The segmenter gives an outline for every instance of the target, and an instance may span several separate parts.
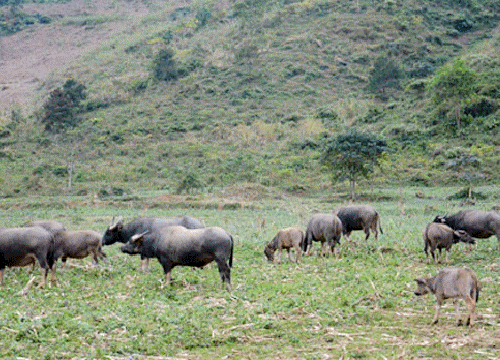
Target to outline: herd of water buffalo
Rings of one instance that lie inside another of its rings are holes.
[[[167,286],[171,280],[171,270],[176,266],[202,267],[214,260],[217,264],[222,283],[230,289],[231,285],[230,275],[233,258],[234,241],[232,235],[219,227],[205,227],[201,221],[192,217],[185,216],[177,218],[138,218],[125,224],[122,218],[111,224],[102,235],[92,230],[68,231],[62,223],[52,220],[31,222],[17,228],[0,228],[0,284],[2,284],[6,267],[35,265],[37,261],[42,269],[41,287],[45,286],[48,271],[52,270],[51,283],[56,284],[55,272],[58,259],[65,263],[67,258],[83,258],[92,255],[95,262],[106,257],[101,247],[119,242],[124,244],[120,249],[127,254],[140,254],[143,272],[147,269],[149,259],[157,258],[164,270]],[[303,254],[310,255],[312,242],[321,242],[321,255],[331,252],[335,255],[335,247],[344,235],[348,240],[352,231],[363,230],[367,240],[371,232],[378,238],[378,229],[383,234],[378,212],[370,205],[352,205],[339,208],[330,213],[315,214],[310,220],[306,230],[296,227],[281,229],[265,248],[264,253],[269,261],[274,261],[274,254],[277,250],[281,262],[281,251],[295,249],[297,263]],[[447,263],[449,249],[457,242],[475,243],[474,238],[487,238],[495,234],[500,249],[500,214],[490,211],[465,210],[452,215],[437,216],[423,231],[424,249],[429,262],[429,249],[434,261],[442,260],[441,251],[445,249]],[[450,272],[448,268],[446,273],[441,273],[430,279],[416,279],[419,287],[415,294],[419,295],[429,292],[436,294],[439,306],[444,299],[462,297],[469,305],[470,311],[467,323],[473,323],[473,309],[481,286],[473,273],[458,271]],[[435,250],[439,250],[440,259],[436,259]],[[439,308],[435,317],[436,322],[439,314]]]

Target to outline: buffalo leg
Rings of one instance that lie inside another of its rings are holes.
[[[453,301],[455,308],[455,312],[456,324],[457,326],[461,326],[462,325],[462,321],[460,313],[460,309],[459,300],[457,299]]]
[[[469,296],[468,295],[465,299],[466,303],[467,303],[469,310],[468,319],[467,317],[466,324],[468,326],[473,326],[475,321],[475,300]]]
[[[225,260],[217,260],[219,272],[221,278],[222,284],[226,283],[229,291],[231,290],[230,271],[230,269]]]
[[[433,319],[432,324],[436,324],[438,322],[440,313],[441,305],[441,304],[439,301],[436,305],[436,311]]]
[[[302,250],[300,246],[296,246],[298,247],[295,247],[295,262],[298,263],[299,263],[302,255]]]
[[[143,258],[145,259],[141,259],[141,270],[144,274],[145,273],[148,271],[149,263],[149,258]]]
[[[57,262],[54,262],[51,269],[51,286],[56,286],[57,283],[56,278],[56,272]]]
[[[165,285],[168,286],[171,284],[172,277],[171,276],[172,265],[171,264],[168,260],[164,262],[159,259],[162,266],[164,270],[165,278]]]
[[[42,278],[41,282],[38,287],[40,288],[44,288],[46,284],[46,281],[48,269],[46,268],[41,268],[41,272]]]
[[[377,226],[377,222],[376,222],[372,225],[371,230],[373,233],[376,241],[377,239],[378,241],[378,233]]]
[[[5,268],[4,268],[0,270],[0,285],[2,285],[4,280],[4,276]]]
[[[435,252],[435,250],[433,249],[430,250],[433,260],[434,263],[437,263]]]
[[[364,232],[365,232],[365,241],[368,240],[368,239],[370,235],[370,228],[366,228]]]

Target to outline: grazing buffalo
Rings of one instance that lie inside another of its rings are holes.
[[[444,248],[446,252],[445,261],[448,264],[448,253],[453,244],[460,242],[475,244],[475,240],[466,232],[463,230],[456,231],[444,224],[432,222],[427,225],[423,232],[424,248],[428,264],[430,261],[428,251],[429,246],[433,261],[436,262],[435,251],[437,248],[439,251],[439,257],[438,262],[442,262],[442,249]]]
[[[171,278],[171,270],[176,266],[181,266],[202,267],[213,261],[217,262],[220,275],[223,285],[225,281],[230,291],[230,267],[232,267],[234,240],[232,236],[223,229],[218,227],[212,227],[200,229],[187,229],[181,226],[168,226],[155,231],[151,233],[148,232],[132,236],[131,240],[120,249],[127,254],[141,254],[141,257],[148,258],[156,257],[163,267],[165,275],[166,285],[170,284]]]
[[[493,235],[497,236],[498,246],[500,250],[500,214],[493,211],[465,210],[450,216],[444,215],[435,217],[434,222],[443,223],[455,230],[464,230],[471,236],[477,238],[488,238]]]
[[[321,254],[326,256],[327,250],[325,247],[326,243],[333,254],[335,255],[335,245],[340,243],[340,239],[342,235],[342,224],[339,218],[333,214],[316,214],[311,219],[308,224],[306,232],[306,237],[303,243],[303,249],[306,255],[310,255],[312,245],[312,241],[317,241],[321,242]]]
[[[45,287],[48,270],[52,268],[54,263],[54,241],[53,234],[46,230],[40,227],[24,227],[22,228],[4,228],[0,230],[0,285],[3,281],[4,275],[4,271],[6,267],[15,267],[31,265],[36,258],[42,270],[42,280],[39,287]],[[52,272],[51,283],[55,285],[56,281],[54,272]]]
[[[64,267],[67,258],[81,259],[86,257],[91,254],[96,264],[98,264],[98,258],[106,259],[106,255],[102,251],[102,236],[100,233],[90,230],[79,230],[75,231],[63,231],[56,234],[55,239],[54,256],[55,258],[53,271],[55,271],[56,262],[58,258],[61,258]]]
[[[420,296],[431,292],[435,295],[437,303],[435,315],[431,324],[435,324],[439,321],[440,309],[445,299],[452,298],[455,305],[456,315],[456,325],[462,325],[462,320],[459,311],[458,299],[463,299],[469,307],[469,312],[465,325],[473,326],[475,318],[475,308],[479,297],[479,293],[481,289],[481,284],[478,280],[476,274],[471,270],[464,268],[445,268],[439,272],[436,276],[428,278],[418,278],[414,280],[417,282],[417,289],[414,291],[415,295]]]
[[[289,258],[292,262],[291,252],[291,248],[295,249],[295,261],[297,264],[300,260],[302,253],[302,247],[305,237],[305,233],[302,229],[295,227],[289,227],[291,228],[280,229],[271,242],[265,247],[264,253],[269,261],[274,261],[274,252],[278,249],[278,255],[277,262],[280,263],[281,261],[282,249],[287,249]]]
[[[333,213],[338,216],[342,223],[343,229],[342,231],[344,236],[349,239],[352,231],[359,230],[364,230],[366,236],[365,241],[369,238],[371,229],[376,239],[378,239],[377,225],[380,230],[380,234],[384,234],[380,225],[379,215],[376,210],[371,206],[367,205],[350,205],[334,210]]]
[[[188,229],[195,229],[204,228],[203,222],[193,217],[187,216],[176,218],[143,217],[135,219],[124,225],[123,220],[121,217],[106,230],[103,237],[103,245],[110,245],[116,242],[126,243],[131,239],[133,235],[143,233],[147,231],[151,232],[169,226],[182,226]],[[148,259],[141,256],[141,268],[143,272],[147,271],[148,265]]]

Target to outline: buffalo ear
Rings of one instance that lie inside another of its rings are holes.
[[[419,278],[415,278],[414,281],[416,281],[418,285],[426,285],[426,283],[423,279]]]

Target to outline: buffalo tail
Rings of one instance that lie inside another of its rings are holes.
[[[231,244],[231,248],[229,262],[229,267],[232,267],[233,259],[234,240],[234,239],[230,234]]]

